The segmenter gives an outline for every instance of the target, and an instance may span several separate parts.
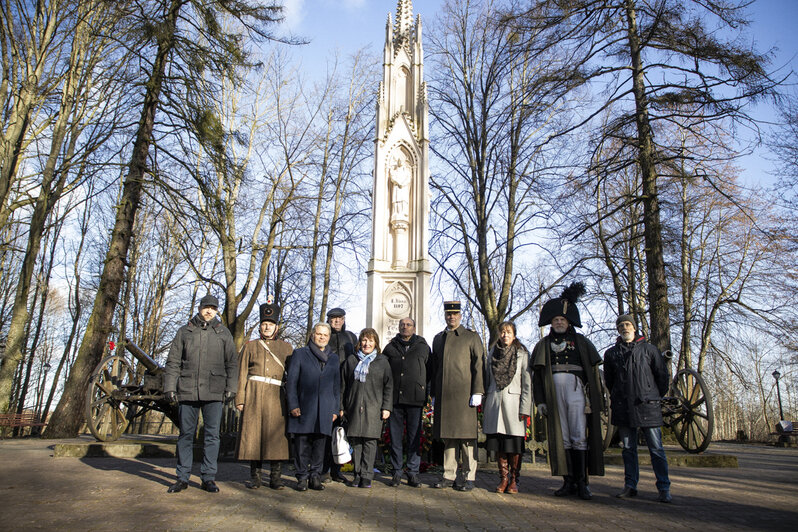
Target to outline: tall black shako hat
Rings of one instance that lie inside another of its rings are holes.
[[[581,296],[585,294],[585,285],[581,282],[574,282],[563,291],[562,295],[558,298],[553,299],[544,304],[540,314],[539,325],[541,327],[550,324],[553,319],[558,316],[562,316],[566,318],[572,326],[579,328],[582,326],[576,303]]]
[[[279,324],[280,307],[274,303],[274,298],[272,295],[268,295],[266,303],[260,305],[259,309],[260,311],[260,323],[266,321],[270,321],[276,324]]]

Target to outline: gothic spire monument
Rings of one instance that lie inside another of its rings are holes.
[[[383,78],[378,87],[374,168],[372,228],[372,250],[368,268],[367,326],[377,329],[384,346],[397,332],[399,319],[410,316],[416,321],[417,334],[423,335],[428,325],[428,309],[431,272],[428,251],[429,220],[428,111],[427,89],[423,77],[422,27],[420,17],[413,19],[411,0],[398,0],[395,23],[387,16]]]

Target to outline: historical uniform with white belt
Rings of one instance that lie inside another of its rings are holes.
[[[260,306],[260,338],[247,343],[242,350],[239,362],[240,370],[236,406],[242,412],[240,433],[236,453],[237,460],[250,460],[251,476],[249,487],[256,488],[261,485],[262,460],[271,461],[270,485],[274,489],[282,489],[281,462],[289,459],[289,442],[286,430],[287,409],[284,388],[284,379],[286,364],[293,350],[291,344],[276,338],[279,318],[279,308],[272,300],[270,295],[267,303]]]
[[[560,298],[553,299],[543,306],[539,322],[540,327],[551,324],[550,333],[537,343],[531,356],[534,371],[533,386],[534,399],[539,411],[547,417],[547,437],[552,475],[565,477],[563,486],[554,493],[558,496],[577,494],[583,499],[591,499],[591,494],[587,484],[587,474],[604,475],[602,439],[600,420],[603,398],[598,367],[601,359],[594,345],[584,336],[575,331],[574,327],[582,327],[576,302],[584,292],[584,284],[575,282],[565,290]]]

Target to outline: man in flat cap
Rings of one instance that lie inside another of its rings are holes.
[[[558,496],[577,494],[581,499],[588,500],[592,498],[588,485],[587,473],[602,476],[604,472],[603,455],[603,443],[600,419],[603,401],[603,396],[598,368],[601,359],[594,345],[584,336],[574,330],[582,325],[576,303],[584,291],[584,284],[572,283],[560,297],[549,301],[543,306],[539,321],[539,326],[551,325],[549,334],[538,342],[532,352],[532,364],[534,369],[533,394],[539,412],[547,417],[547,437],[552,475],[564,477],[564,483],[554,494]]]
[[[476,407],[480,406],[484,394],[483,371],[485,348],[478,334],[462,326],[461,305],[459,301],[446,301],[444,306],[446,329],[434,337],[430,365],[431,395],[434,401],[433,437],[444,441],[444,470],[442,479],[433,485],[434,488],[453,488],[459,491],[469,491],[473,489],[477,466],[477,438],[478,432]],[[457,483],[458,458],[462,461],[464,482]]]
[[[637,334],[634,319],[630,314],[618,316],[615,324],[619,334],[615,345],[606,351],[604,358],[604,376],[610,395],[612,409],[611,423],[617,426],[623,447],[622,455],[624,464],[625,482],[623,491],[617,494],[618,499],[636,497],[639,472],[637,448],[638,430],[644,431],[659,494],[658,501],[665,503],[671,503],[668,465],[662,442],[661,427],[663,423],[661,408],[661,400],[668,387],[668,373],[665,361],[658,348]]]
[[[343,308],[338,307],[330,309],[327,313],[327,323],[330,325],[331,331],[330,339],[328,345],[331,351],[336,353],[342,365],[349,355],[354,355],[358,341],[357,336],[352,332],[346,329],[346,313]],[[332,480],[339,482],[346,482],[346,478],[340,472],[340,465],[335,463],[332,456],[331,440],[329,438],[325,451],[324,464],[321,478],[323,483],[328,483]],[[336,426],[341,422],[340,418],[334,425]]]
[[[198,313],[185,325],[179,329],[169,351],[164,374],[164,386],[165,398],[171,403],[178,403],[180,432],[177,447],[177,481],[167,489],[170,494],[187,489],[193,461],[193,441],[201,410],[204,422],[204,451],[201,471],[202,489],[213,494],[219,491],[215,481],[220,440],[219,433],[222,414],[223,401],[230,401],[235,397],[238,375],[238,358],[232,335],[217,317],[218,299],[211,295],[206,295],[201,299]]]

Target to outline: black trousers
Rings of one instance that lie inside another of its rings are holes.
[[[310,434],[294,434],[294,458],[297,480],[303,480],[309,477],[320,477],[323,468],[325,447],[331,438],[323,434],[312,433]]]
[[[403,472],[403,451],[406,451],[407,470],[409,475],[418,475],[421,461],[420,452],[420,440],[423,429],[421,418],[422,414],[422,407],[394,405],[394,409],[391,413],[389,420],[389,426],[391,442],[391,458],[394,474]],[[407,446],[403,448],[405,429],[407,438]]]

